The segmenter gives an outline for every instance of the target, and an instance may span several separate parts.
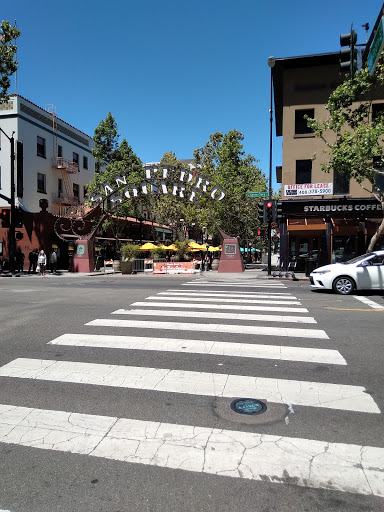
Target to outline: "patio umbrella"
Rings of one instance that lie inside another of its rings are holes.
[[[150,242],[148,242],[146,243],[139,248],[143,251],[149,251],[153,250],[157,248],[157,246]]]
[[[190,249],[201,249],[201,248],[200,244],[196,243],[198,242],[190,241],[189,244],[188,243]]]
[[[165,247],[166,250],[176,251],[178,250],[176,246],[173,244],[170,245]]]

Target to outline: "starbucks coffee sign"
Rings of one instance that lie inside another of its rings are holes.
[[[122,202],[124,198],[128,199],[137,197],[141,194],[148,195],[156,192],[161,194],[184,198],[193,203],[197,203],[202,196],[208,194],[214,201],[221,201],[225,196],[225,191],[219,186],[211,186],[209,179],[190,170],[182,169],[177,172],[172,168],[164,167],[160,169],[156,167],[145,167],[146,181],[144,181],[138,186],[127,183],[127,176],[115,177],[116,186],[114,189],[110,184],[104,183],[105,196],[98,194],[91,196],[91,201],[96,202],[100,202],[108,197],[112,204],[117,204]]]

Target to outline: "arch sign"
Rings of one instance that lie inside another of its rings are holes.
[[[101,202],[108,196],[112,204],[117,204],[122,202],[124,197],[128,199],[136,197],[140,194],[148,195],[155,192],[159,192],[165,195],[170,194],[176,197],[184,198],[193,203],[197,203],[204,194],[209,194],[212,199],[216,201],[221,201],[225,196],[225,191],[219,186],[210,187],[210,180],[199,174],[195,174],[190,170],[182,169],[176,172],[174,168],[163,167],[160,169],[156,167],[151,167],[145,166],[146,180],[142,182],[140,186],[128,184],[126,176],[115,177],[117,190],[107,183],[103,184],[106,197],[104,197],[100,194],[92,195],[90,199],[93,202]],[[186,190],[188,184],[192,185]],[[119,190],[124,186],[124,190]]]

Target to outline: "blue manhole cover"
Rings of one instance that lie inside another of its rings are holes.
[[[237,399],[231,402],[230,406],[233,411],[240,414],[259,414],[264,413],[267,409],[266,404],[259,400],[250,398],[244,398],[240,399]]]

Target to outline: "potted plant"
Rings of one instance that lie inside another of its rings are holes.
[[[127,243],[121,247],[121,270],[122,274],[132,274],[132,263],[134,259],[138,256],[141,251],[140,246],[131,243]]]
[[[167,251],[165,248],[161,247],[157,247],[157,248],[151,251],[151,253],[154,259],[164,259],[166,256]]]
[[[175,260],[180,262],[187,261],[188,249],[189,248],[188,241],[175,241],[175,245],[177,248],[177,253],[175,257]]]

